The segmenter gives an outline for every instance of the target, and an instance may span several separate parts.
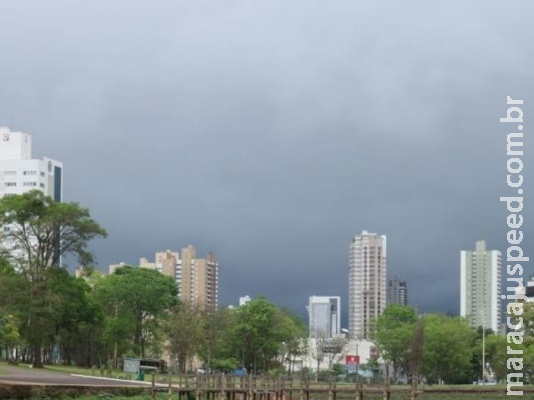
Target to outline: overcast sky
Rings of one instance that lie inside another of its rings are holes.
[[[506,184],[506,134],[516,130],[498,120],[506,115],[506,96],[524,100],[525,251],[534,258],[534,209],[533,126],[528,122],[534,114],[533,1],[287,1],[16,1],[0,0],[0,126],[32,134],[35,157],[49,156],[64,162],[65,198],[89,207],[94,217],[109,231],[109,238],[91,243],[101,269],[120,261],[137,264],[140,256],[154,257],[156,251],[194,245],[201,255],[213,250],[220,263],[220,303],[237,303],[239,295],[263,295],[302,314],[309,295],[342,295],[342,308],[347,309],[348,247],[353,236],[365,229],[388,236],[388,274],[408,281],[410,304],[424,311],[459,312],[459,253],[484,238],[493,249],[506,250],[506,208],[498,197],[516,195]],[[534,272],[531,262],[525,274]]]

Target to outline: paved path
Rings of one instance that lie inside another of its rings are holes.
[[[1,366],[0,384],[15,385],[54,385],[77,386],[119,387],[145,387],[151,384],[148,382],[142,382],[122,380],[110,379],[88,376],[73,375],[42,369],[35,369],[7,366]]]

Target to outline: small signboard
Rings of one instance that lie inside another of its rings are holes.
[[[345,362],[348,365],[359,365],[360,359],[359,355],[346,355]]]
[[[140,369],[140,359],[132,359],[124,358],[123,372],[135,374],[136,372],[137,374]]]

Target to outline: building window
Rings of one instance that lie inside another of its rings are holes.
[[[37,171],[23,171],[23,175],[36,175],[37,173]]]
[[[14,187],[16,186],[16,182],[6,182],[3,184],[7,187]]]
[[[5,176],[9,176],[16,175],[16,171],[5,171],[4,174]]]
[[[24,181],[23,186],[37,186],[37,183],[35,182],[25,182]]]

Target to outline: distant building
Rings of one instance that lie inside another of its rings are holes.
[[[407,304],[407,288],[406,281],[400,281],[396,276],[392,279],[388,280],[387,293],[387,305],[392,304],[404,305],[405,307]]]
[[[307,307],[309,318],[309,333],[311,338],[333,338],[341,334],[341,320],[340,297],[334,296],[311,296]]]
[[[527,283],[523,290],[525,292],[524,293],[528,299],[528,302],[534,302],[534,275],[530,275],[528,279]]]
[[[182,249],[181,256],[178,252],[169,250],[155,253],[155,262],[150,262],[144,257],[140,259],[140,267],[159,271],[159,272],[176,280],[181,300],[188,304],[197,306],[203,309],[216,309],[218,305],[218,264],[214,255],[210,253],[204,258],[197,258],[196,249],[190,245]]]
[[[475,251],[461,251],[460,270],[460,315],[468,318],[472,327],[484,327],[487,329],[491,329],[495,332],[501,332],[501,252],[496,250],[488,250],[485,241],[477,241]]]
[[[243,306],[245,304],[251,301],[251,297],[247,295],[244,296],[239,298],[239,306]]]
[[[371,335],[373,322],[377,316],[381,315],[386,304],[386,236],[365,231],[354,237],[349,247],[349,339],[369,339]]]
[[[525,286],[516,293],[519,295],[523,295],[527,297],[527,301],[530,302],[534,302],[534,275],[530,275],[527,282]],[[518,300],[513,300],[513,302],[524,302],[524,300],[520,299],[516,299]]]
[[[32,158],[32,138],[30,134],[19,132],[12,132],[6,127],[0,127],[0,198],[12,195],[21,195],[33,190],[37,190],[52,198],[55,202],[61,202],[63,198],[63,166],[61,162],[49,158],[37,159]],[[27,260],[27,252],[19,246],[13,238],[5,237],[0,242],[0,247],[10,255],[16,262],[14,266],[17,271],[29,266],[22,260]],[[60,244],[58,240],[54,257],[61,266]],[[30,245],[36,247],[37,243],[35,236],[30,236]],[[11,227],[7,225],[2,227],[3,232],[9,232]]]
[[[108,270],[110,275],[114,273],[118,268],[128,265],[124,262],[121,262],[117,264],[110,264]]]
[[[530,275],[526,284],[520,289],[515,293],[518,297],[517,299],[509,300],[505,300],[506,303],[529,303],[534,302],[534,275]],[[506,335],[509,331],[513,331],[517,332],[520,331],[525,332],[525,323],[518,324],[518,317],[514,317],[513,325],[519,326],[517,329],[509,329],[506,323],[501,323],[501,334]],[[526,296],[526,300],[524,297],[521,296]]]
[[[319,369],[322,371],[328,371],[335,364],[341,364],[345,370],[353,371],[353,373],[358,369],[358,365],[368,364],[371,359],[377,357],[380,365],[384,362],[379,356],[378,350],[374,341],[350,339],[334,340],[341,346],[329,347],[329,341],[325,342],[324,340],[315,338],[308,338],[306,341],[306,353],[297,355],[289,358],[284,363],[287,369],[295,372],[302,371],[304,367],[310,370],[317,371],[319,357]]]
[[[42,159],[32,159],[32,139],[31,135],[20,132],[11,132],[7,127],[0,127],[0,198],[6,195],[17,194],[22,194],[31,190],[37,189],[49,196],[57,202],[61,202],[63,198],[63,166],[61,162],[45,157]]]

